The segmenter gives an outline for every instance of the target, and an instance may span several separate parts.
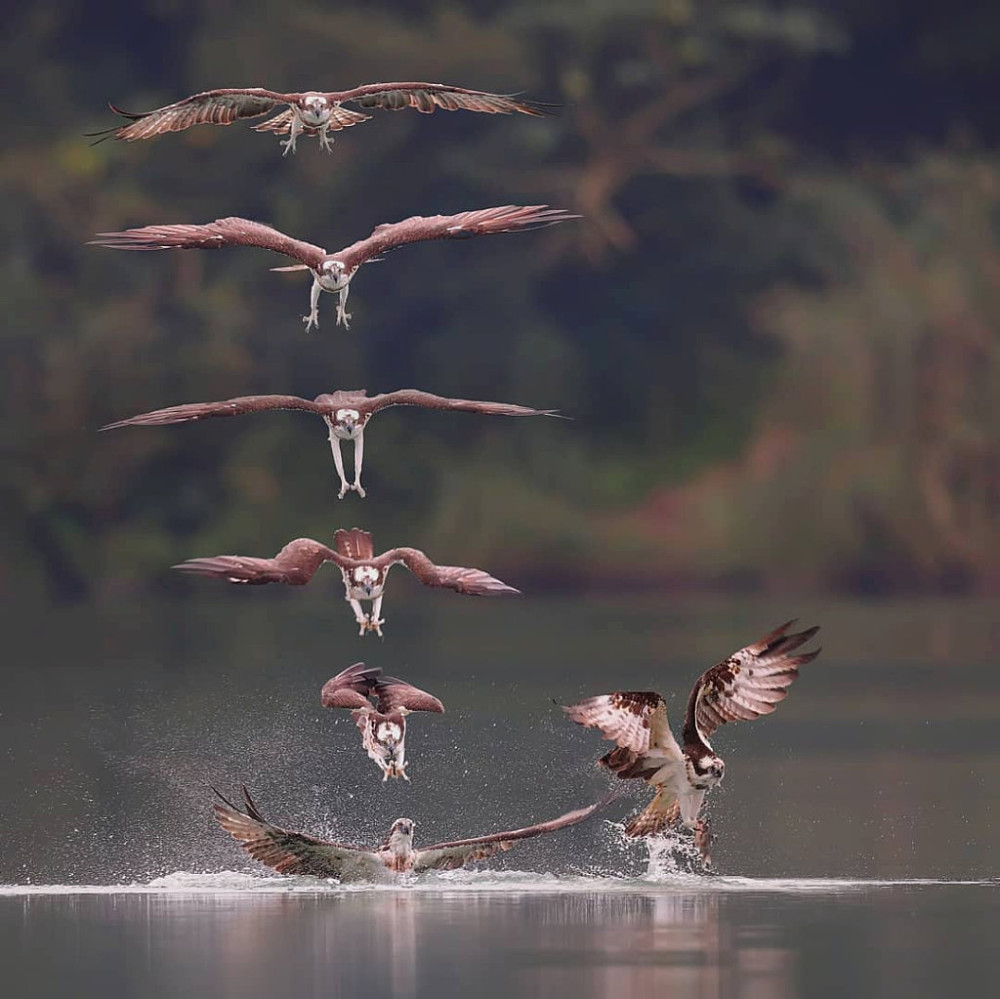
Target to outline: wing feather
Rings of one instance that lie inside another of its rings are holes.
[[[402,708],[411,711],[426,711],[444,713],[443,703],[432,695],[396,678],[390,677],[379,677],[373,684],[374,691],[378,699],[378,711],[383,714],[395,709]]]
[[[362,662],[354,664],[326,682],[321,691],[321,705],[328,708],[340,708],[361,709],[370,708],[369,696],[375,688],[382,671],[380,667],[368,667]]]
[[[336,107],[332,109],[326,126],[328,131],[338,131],[369,120],[371,116],[358,113],[346,108]],[[254,130],[261,132],[271,132],[277,134],[286,134],[290,132],[295,113],[290,107],[268,120],[252,126]],[[300,127],[303,134],[312,135],[319,132],[321,128],[301,122]]]
[[[222,804],[213,804],[215,817],[220,826],[232,836],[251,857],[280,873],[291,875],[308,875],[323,878],[339,878],[349,869],[367,869],[372,876],[383,866],[375,853],[354,847],[323,840],[298,832],[286,830],[271,824],[263,818],[244,786],[244,810],[240,810],[217,791]]]
[[[380,83],[361,86],[349,91],[327,94],[331,100],[356,103],[361,108],[396,110],[414,108],[422,113],[432,113],[438,108],[449,111],[462,110],[492,114],[520,113],[535,116],[552,115],[559,105],[541,103],[522,99],[515,95],[498,94],[433,83],[412,82],[408,83]]]
[[[482,570],[475,568],[436,565],[421,551],[410,548],[399,548],[388,551],[373,561],[378,567],[387,569],[396,564],[402,564],[425,585],[446,588],[468,595],[491,596],[506,594],[516,594],[520,592]]]
[[[327,256],[323,248],[292,238],[267,225],[238,217],[227,217],[204,224],[155,225],[112,232],[99,233],[87,244],[122,250],[200,249],[216,249],[228,246],[253,246],[271,250],[296,259],[308,267],[317,268]]]
[[[261,88],[211,90],[190,96],[180,101],[147,112],[133,113],[109,104],[110,109],[119,116],[129,119],[129,123],[94,134],[126,141],[133,141],[150,138],[164,133],[181,131],[198,124],[228,125],[237,120],[261,116],[274,109],[277,104],[293,99],[296,95],[275,93]]]
[[[747,646],[705,672],[696,683],[689,699],[683,734],[683,742],[692,744],[705,743],[721,725],[738,720],[752,720],[771,713],[787,695],[789,687],[797,677],[800,667],[816,658],[821,650],[794,655],[794,651],[812,639],[819,629],[814,627],[792,634],[787,634],[794,621],[789,621],[753,644]]]
[[[473,236],[522,231],[544,227],[580,217],[561,210],[540,206],[505,206],[465,212],[449,216],[416,216],[394,223],[383,224],[376,227],[370,236],[337,252],[334,257],[342,262],[351,270],[380,255],[398,247],[415,242],[443,239],[468,238]]]
[[[192,559],[171,567],[183,572],[226,579],[230,582],[257,585],[277,582],[289,585],[306,585],[324,561],[333,561],[339,565],[343,558],[324,545],[312,539],[300,538],[286,544],[275,557],[270,559],[239,556],[221,556]]]
[[[520,416],[533,416],[538,415],[559,416],[557,410],[541,410],[513,404],[452,398],[441,396],[415,389],[402,389],[372,397],[369,403],[372,413],[394,406],[418,406],[424,408],[473,412],[491,415]]]
[[[209,418],[241,415],[249,413],[281,409],[306,411],[322,415],[326,409],[312,401],[294,396],[273,395],[244,396],[222,401],[178,405],[141,414],[103,426],[101,431],[130,426],[159,426],[200,420]]]
[[[335,532],[334,540],[336,549],[343,557],[357,561],[364,561],[371,560],[374,555],[373,539],[371,534],[358,528],[348,530],[340,529]]]
[[[518,841],[554,832],[580,823],[587,820],[600,810],[608,806],[617,797],[612,795],[592,805],[566,813],[558,818],[520,829],[495,833],[473,838],[439,843],[416,852],[414,872],[431,869],[454,869],[508,850]]]
[[[670,729],[665,702],[660,694],[650,691],[620,691],[610,694],[595,696],[563,708],[570,719],[584,726],[598,728],[608,740],[640,757],[651,756],[680,760],[684,757]]]

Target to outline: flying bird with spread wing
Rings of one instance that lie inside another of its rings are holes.
[[[452,870],[483,860],[510,849],[518,841],[552,833],[584,822],[615,799],[611,797],[587,807],[566,813],[556,819],[515,830],[494,833],[472,838],[443,842],[419,849],[413,847],[414,822],[407,818],[396,819],[382,846],[372,849],[336,843],[274,826],[263,818],[245,786],[243,790],[244,808],[240,809],[215,790],[222,803],[213,805],[216,820],[251,857],[280,873],[343,880],[374,880],[392,873],[419,873],[430,870]]]
[[[366,390],[342,391],[319,395],[312,401],[295,396],[273,395],[247,396],[216,402],[188,404],[152,411],[106,425],[101,431],[129,426],[156,426],[273,410],[300,410],[321,415],[329,429],[329,441],[340,482],[339,499],[352,489],[364,499],[366,492],[361,483],[365,428],[372,416],[384,409],[395,406],[416,406],[424,408],[509,416],[559,416],[556,410],[542,410],[511,404],[449,398],[414,389],[404,389],[368,397]],[[345,475],[341,442],[354,440],[354,482],[349,484]]]
[[[394,223],[380,224],[369,236],[333,253],[329,253],[323,248],[288,236],[269,226],[238,217],[222,218],[206,224],[155,225],[99,234],[87,244],[122,250],[215,249],[227,246],[254,246],[283,254],[298,261],[295,265],[272,268],[273,271],[310,271],[313,277],[309,316],[303,317],[307,332],[318,325],[319,296],[323,291],[339,294],[336,323],[348,328],[351,315],[345,311],[350,282],[363,264],[372,262],[398,247],[417,242],[526,231],[541,228],[580,217],[548,206],[513,206],[509,205],[443,216],[416,216]]]
[[[380,617],[387,574],[394,565],[402,564],[424,585],[451,589],[464,595],[493,596],[521,592],[479,569],[436,565],[421,550],[405,547],[395,548],[375,557],[371,533],[355,528],[337,530],[334,536],[334,550],[313,539],[301,538],[291,541],[273,558],[259,558],[230,555],[192,559],[171,567],[183,572],[219,578],[238,584],[261,585],[275,582],[298,586],[306,585],[324,562],[333,562],[340,568],[345,588],[345,599],[353,608],[361,637],[371,630],[382,637],[381,627],[386,622]],[[361,601],[373,602],[370,615],[363,611]]]
[[[399,110],[412,108],[422,113],[433,113],[436,109],[497,114],[518,113],[538,117],[553,113],[558,106],[525,100],[515,95],[495,94],[436,83],[400,82],[370,84],[339,92],[276,92],[261,88],[229,88],[206,91],[149,112],[127,112],[109,103],[111,110],[130,122],[91,135],[127,141],[147,139],[165,133],[182,131],[197,124],[229,125],[238,120],[260,117],[282,108],[275,116],[252,127],[257,131],[290,136],[280,142],[285,154],[295,153],[298,135],[317,135],[320,147],[332,152],[331,133],[370,120],[371,116],[342,106],[351,103],[364,110]]]
[[[721,782],[726,766],[708,740],[726,722],[755,719],[773,712],[797,677],[800,667],[816,658],[820,650],[794,655],[794,651],[811,640],[819,629],[814,627],[788,635],[792,620],[706,671],[696,682],[690,695],[680,745],[670,730],[664,697],[652,691],[623,691],[589,698],[563,709],[572,720],[584,726],[597,728],[617,746],[598,761],[622,779],[641,779],[655,788],[656,793],[649,805],[626,826],[626,836],[645,837],[661,834],[679,821],[684,828],[694,832],[695,842],[708,865],[711,835],[707,819],[698,818],[706,792]]]
[[[401,680],[383,675],[381,668],[367,666],[359,661],[326,682],[321,691],[321,702],[324,707],[349,709],[362,735],[362,746],[383,773],[383,783],[390,778],[410,779],[406,772],[405,745],[407,716],[415,711],[445,712],[439,699]]]

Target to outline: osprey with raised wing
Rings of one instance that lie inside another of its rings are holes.
[[[297,264],[271,269],[278,271],[309,270],[313,277],[309,315],[303,317],[307,331],[318,326],[318,303],[322,291],[339,294],[336,324],[348,328],[350,316],[345,309],[351,281],[361,266],[400,246],[422,241],[469,238],[473,236],[525,231],[544,227],[580,217],[576,215],[542,206],[505,206],[465,212],[449,216],[411,217],[400,222],[378,225],[370,236],[333,253],[315,245],[288,236],[269,226],[238,217],[222,218],[206,224],[156,225],[99,234],[88,244],[123,250],[215,249],[227,246],[252,246],[271,250],[296,259]]]
[[[438,109],[453,111],[461,110],[491,114],[519,113],[537,117],[552,113],[558,107],[522,99],[516,96],[484,92],[436,83],[398,82],[370,84],[339,92],[276,92],[261,88],[225,88],[198,93],[166,106],[147,112],[127,112],[109,103],[112,112],[130,120],[127,124],[92,134],[127,141],[147,139],[164,133],[181,131],[198,124],[227,125],[239,120],[260,117],[281,108],[277,115],[252,127],[258,131],[289,135],[281,144],[285,155],[295,152],[298,135],[317,135],[320,147],[332,152],[331,133],[369,120],[371,116],[342,106],[349,102],[364,110],[413,108],[422,113],[431,113]]]
[[[413,844],[414,821],[407,818],[399,818],[392,824],[387,838],[379,848],[371,849],[332,842],[274,826],[263,818],[246,788],[243,787],[244,809],[240,809],[215,790],[222,803],[213,805],[216,820],[250,856],[281,874],[310,876],[343,880],[374,880],[392,873],[419,873],[429,870],[450,870],[462,867],[507,851],[518,841],[554,832],[584,822],[614,799],[610,798],[551,820],[520,829],[440,843],[416,850]]]
[[[479,569],[436,565],[421,551],[411,548],[395,548],[374,557],[372,536],[368,532],[355,528],[336,530],[334,550],[310,538],[299,538],[285,545],[277,555],[270,559],[228,555],[193,559],[172,567],[180,571],[219,578],[238,584],[260,585],[277,582],[289,585],[306,585],[324,562],[331,561],[340,567],[345,588],[345,599],[353,608],[361,636],[370,630],[382,636],[381,626],[386,622],[380,617],[385,583],[389,571],[394,565],[402,564],[425,585],[452,589],[459,593],[481,596],[516,594],[520,592]],[[373,602],[370,615],[363,611],[361,601]]]
[[[362,735],[362,746],[383,773],[383,781],[401,777],[407,781],[405,751],[406,717],[415,711],[445,712],[442,703],[435,697],[399,679],[383,676],[382,669],[357,662],[329,680],[321,690],[321,702],[324,707],[349,709]],[[376,704],[372,704],[369,698],[375,698]]]
[[[711,835],[707,820],[699,817],[706,792],[721,782],[726,766],[708,740],[720,726],[728,722],[753,719],[770,714],[785,697],[801,666],[815,659],[820,650],[794,655],[790,654],[816,636],[819,627],[788,635],[792,620],[706,671],[696,682],[689,698],[680,745],[670,730],[664,697],[653,691],[621,691],[589,698],[563,709],[572,720],[584,726],[597,728],[617,746],[598,761],[622,779],[642,779],[657,790],[651,803],[625,827],[626,834],[635,837],[655,836],[677,823],[694,832],[696,843],[708,864]]]
[[[340,482],[339,498],[343,498],[348,491],[354,490],[363,498],[366,494],[361,482],[365,429],[372,416],[384,409],[395,406],[415,406],[432,409],[472,412],[491,415],[518,416],[558,416],[556,410],[542,410],[511,404],[449,398],[414,389],[403,389],[368,397],[365,390],[341,391],[319,395],[312,401],[295,396],[273,395],[247,396],[216,402],[187,404],[149,412],[107,425],[102,430],[133,426],[156,426],[280,409],[305,411],[322,416],[329,429],[329,441]],[[354,483],[349,485],[345,474],[341,442],[354,440]]]

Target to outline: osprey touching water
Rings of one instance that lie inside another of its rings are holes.
[[[569,812],[555,819],[520,829],[495,833],[473,838],[442,842],[418,850],[413,847],[414,822],[407,818],[397,819],[392,825],[388,836],[380,847],[371,849],[322,840],[302,833],[281,829],[263,818],[246,788],[243,787],[244,811],[215,791],[223,803],[213,805],[216,820],[222,828],[233,836],[250,856],[280,873],[346,880],[373,880],[389,873],[418,873],[429,870],[453,870],[507,851],[518,841],[554,832],[584,822],[614,799],[610,797],[588,807]]]
[[[548,206],[512,206],[508,205],[445,216],[415,216],[398,222],[378,225],[370,236],[333,253],[313,244],[292,238],[267,225],[237,217],[219,219],[207,224],[156,225],[98,234],[89,244],[122,250],[213,249],[227,246],[252,246],[271,250],[300,261],[294,265],[271,269],[275,271],[309,270],[313,277],[309,315],[303,317],[307,332],[318,325],[318,305],[321,291],[339,294],[336,323],[348,329],[350,316],[345,310],[350,283],[361,266],[400,246],[422,241],[469,238],[474,236],[523,231],[540,228],[580,217]]]
[[[380,616],[386,578],[393,565],[402,564],[424,585],[447,588],[469,595],[491,596],[521,592],[479,569],[436,565],[421,551],[411,548],[394,548],[375,558],[371,534],[356,528],[349,530],[337,530],[334,536],[335,550],[310,538],[299,538],[286,545],[271,559],[239,556],[219,556],[193,559],[171,567],[180,571],[225,579],[232,583],[258,585],[276,582],[291,585],[306,585],[324,562],[331,561],[340,567],[345,588],[345,599],[354,610],[361,637],[370,630],[382,637],[381,627],[385,622]],[[365,615],[360,601],[372,601],[371,615]]]
[[[442,703],[435,697],[399,679],[383,676],[379,667],[366,667],[364,663],[356,663],[328,681],[321,690],[321,702],[324,707],[349,709],[362,735],[362,746],[383,773],[383,781],[401,777],[407,781],[405,754],[406,716],[415,711],[445,712]],[[376,698],[376,705],[371,705],[370,697]]]
[[[275,117],[254,126],[255,130],[290,135],[281,144],[285,155],[295,152],[299,134],[317,135],[320,147],[332,152],[332,140],[329,133],[369,120],[371,116],[343,107],[346,102],[366,110],[414,108],[422,113],[432,113],[438,108],[451,111],[462,110],[492,114],[520,113],[537,117],[551,113],[557,106],[523,100],[515,96],[470,90],[441,84],[417,83],[377,83],[339,92],[280,93],[261,88],[235,88],[206,91],[152,111],[140,113],[127,112],[109,103],[112,112],[130,120],[128,124],[92,134],[128,141],[147,139],[164,133],[181,131],[198,124],[228,125],[238,120],[263,116],[284,105]]]
[[[269,395],[241,397],[223,401],[182,405],[149,412],[101,427],[101,431],[129,426],[155,426],[279,409],[301,410],[322,416],[329,429],[329,440],[340,483],[338,498],[343,498],[349,490],[356,491],[362,499],[367,494],[361,484],[365,429],[372,416],[384,409],[395,406],[409,406],[510,416],[558,416],[556,410],[540,410],[511,404],[448,398],[413,389],[405,389],[368,397],[365,390],[341,391],[319,395],[312,401],[295,396]],[[345,473],[340,442],[354,440],[354,483],[349,485]]]
[[[813,638],[819,627],[788,635],[793,620],[706,671],[696,682],[689,698],[680,746],[670,730],[664,699],[658,692],[628,691],[592,697],[563,709],[574,722],[599,729],[617,746],[598,762],[622,779],[643,779],[657,790],[652,802],[625,827],[626,835],[638,837],[658,835],[678,821],[695,834],[695,841],[708,864],[711,836],[707,820],[698,818],[706,792],[721,782],[725,767],[708,740],[721,725],[736,720],[750,720],[772,713],[798,675],[799,667],[815,659],[820,650],[797,655],[789,654]]]

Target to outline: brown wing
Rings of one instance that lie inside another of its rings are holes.
[[[181,131],[198,124],[228,125],[239,119],[258,117],[271,111],[276,105],[297,98],[296,94],[281,94],[259,88],[213,90],[193,95],[175,103],[147,112],[137,113],[125,111],[109,103],[110,109],[120,116],[131,120],[128,124],[92,134],[128,141],[150,138],[163,133]]]
[[[496,833],[474,838],[439,843],[416,852],[414,872],[431,869],[454,869],[508,850],[518,841],[554,832],[583,822],[615,800],[615,796],[610,796],[588,807],[569,812],[555,819],[520,829]]]
[[[380,667],[367,667],[362,661],[349,667],[325,683],[321,691],[321,705],[328,708],[342,708],[359,709],[370,708],[369,696],[372,692],[382,672]]]
[[[223,578],[233,583],[260,585],[277,582],[292,585],[306,585],[323,562],[332,561],[340,565],[342,556],[313,539],[301,538],[286,544],[275,557],[270,559],[239,556],[219,556],[192,559],[171,567],[180,571],[200,575]]]
[[[302,410],[322,415],[326,412],[325,408],[312,401],[293,396],[271,395],[236,397],[223,401],[180,405],[148,412],[103,426],[101,431],[129,426],[157,426],[194,421],[215,417],[232,416],[279,409]]]
[[[523,100],[514,95],[495,94],[439,84],[415,82],[411,83],[379,83],[362,86],[352,90],[324,95],[333,101],[352,102],[363,108],[397,110],[413,108],[423,113],[431,113],[438,108],[451,111],[462,110],[493,114],[521,113],[533,116],[542,116],[553,113],[559,106]]]
[[[346,108],[337,107],[332,109],[326,127],[328,131],[337,131],[371,119],[370,116],[358,113]],[[254,126],[253,129],[260,132],[271,132],[277,134],[287,134],[291,129],[295,113],[292,109],[288,109],[275,116]],[[301,127],[305,134],[316,134],[320,129],[303,123]]]
[[[378,699],[378,712],[385,714],[392,710],[402,708],[411,711],[426,711],[444,713],[444,707],[439,699],[399,679],[391,677],[379,677],[373,685],[374,692]]]
[[[464,411],[492,415],[519,416],[534,416],[538,415],[559,416],[556,410],[541,410],[513,404],[460,399],[445,397],[414,389],[402,389],[372,397],[368,404],[372,413],[394,406],[415,406],[434,409]]]
[[[334,539],[336,551],[344,557],[357,561],[368,560],[372,559],[374,554],[373,541],[371,534],[360,529],[354,528],[349,530],[340,529],[335,532]]]
[[[473,236],[522,231],[538,228],[581,217],[544,206],[505,206],[461,213],[449,216],[414,217],[395,223],[378,225],[369,237],[339,251],[334,255],[350,270],[392,249],[415,242],[443,239],[469,238]]]
[[[800,666],[815,659],[820,650],[798,655],[789,654],[813,638],[819,629],[815,627],[790,635],[786,633],[795,621],[789,621],[754,644],[741,649],[728,659],[705,672],[696,683],[689,700],[683,733],[683,742],[695,744],[704,742],[724,723],[740,720],[750,720],[772,713],[777,705],[787,696],[789,686],[796,679]]]
[[[638,756],[657,756],[680,760],[683,756],[669,726],[665,702],[660,694],[650,691],[626,691],[592,697],[563,708],[570,719],[584,726],[598,728],[606,739],[612,740],[620,747]]]
[[[347,872],[375,874],[383,865],[374,853],[354,847],[322,840],[302,833],[285,830],[273,825],[263,818],[244,786],[244,811],[239,809],[213,788],[223,803],[213,805],[215,817],[220,826],[232,836],[250,856],[280,873],[291,875],[308,875],[323,878],[338,878]]]
[[[399,548],[388,551],[373,561],[378,568],[387,569],[396,564],[402,564],[425,585],[448,588],[464,594],[486,596],[505,594],[516,594],[520,591],[491,576],[482,569],[436,565],[421,551],[410,548]]]
[[[237,217],[228,217],[205,224],[156,225],[99,234],[87,244],[122,250],[159,250],[172,248],[189,249],[214,249],[229,246],[253,246],[267,249],[292,257],[308,267],[318,268],[327,255],[322,248],[290,237],[267,225]]]

